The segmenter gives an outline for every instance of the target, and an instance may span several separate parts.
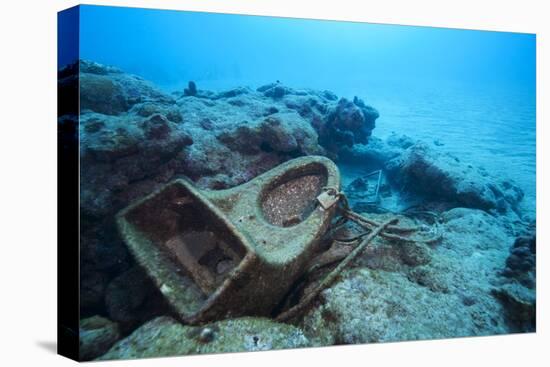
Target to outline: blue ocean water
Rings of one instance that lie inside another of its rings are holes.
[[[485,167],[489,172],[517,181],[526,194],[524,206],[534,214],[536,189],[536,130],[535,35],[527,34],[311,20],[153,10],[83,6],[80,15],[80,57],[115,66],[149,80],[169,91],[182,90],[189,80],[194,80],[200,88],[215,90],[243,85],[254,87],[277,80],[296,88],[328,89],[340,96],[352,97],[357,95],[380,111],[374,135],[383,138],[393,131],[430,142],[436,141],[442,148],[473,164]]]

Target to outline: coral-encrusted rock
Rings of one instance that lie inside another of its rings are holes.
[[[232,98],[243,94],[247,94],[251,92],[250,88],[246,87],[238,87],[232,89],[220,92],[217,94],[211,97],[213,99]]]
[[[81,110],[89,109],[96,112],[113,115],[126,111],[129,107],[125,97],[124,98],[122,86],[105,75],[85,74],[80,75]]]
[[[153,162],[156,166],[159,161],[173,156],[186,146],[192,144],[192,138],[186,133],[177,128],[176,124],[160,113],[156,113],[147,117],[116,117],[92,113],[89,113],[81,116],[81,126],[84,130],[84,134],[81,134],[81,151],[82,159],[88,159],[87,154],[91,154],[96,161],[103,162],[111,162],[124,157],[135,155],[140,155],[139,160]]]
[[[128,194],[131,183],[153,177],[161,181],[168,179],[161,176],[162,168],[174,163],[177,154],[185,147],[192,144],[192,139],[186,132],[178,128],[176,124],[160,113],[145,117],[131,115],[123,116],[111,116],[94,113],[81,114],[80,148],[81,152],[81,207],[85,213],[97,217],[116,211],[122,207],[114,200],[113,196],[120,192]],[[121,204],[128,204],[127,198]]]
[[[289,112],[284,114],[278,113],[269,116],[253,123],[237,126],[235,129],[224,132],[218,136],[219,140],[231,149],[235,151],[239,151],[246,154],[254,154],[262,151],[271,152],[293,153],[296,155],[310,155],[323,153],[323,151],[317,144],[317,135],[314,129],[310,125],[306,123],[294,112]]]
[[[201,327],[185,326],[168,317],[159,317],[145,324],[135,331],[128,337],[118,342],[104,355],[98,359],[102,360],[117,359],[127,359],[194,354],[238,352],[268,350],[306,347],[310,345],[308,340],[300,329],[290,325],[277,323],[267,319],[259,318],[244,318],[221,321]]]
[[[437,269],[427,266],[418,267],[412,268],[408,271],[407,276],[408,280],[417,284],[422,287],[426,287],[433,292],[449,293],[449,287],[437,273]]]
[[[291,88],[285,86],[279,83],[271,83],[257,88],[257,92],[261,92],[267,97],[273,98],[275,99],[279,99],[289,94],[295,94],[295,91]]]
[[[107,352],[120,337],[119,329],[117,324],[101,316],[95,316],[80,320],[79,331],[79,359],[82,361],[91,360],[100,356]]]
[[[296,111],[303,118],[309,122],[319,135],[319,142],[331,155],[336,156],[344,145],[350,147],[358,143],[366,144],[375,126],[375,120],[380,116],[374,108],[365,104],[361,99],[354,97],[353,101],[343,98],[336,102],[337,96],[328,91],[296,90],[285,86],[279,83],[272,83],[258,88],[257,91],[263,93],[264,96],[272,98],[276,102],[282,102],[288,108]]]
[[[516,209],[519,202],[523,197],[522,190],[509,181],[502,181],[490,176],[484,171],[463,163],[457,158],[451,155],[438,152],[424,143],[416,143],[405,150],[400,156],[393,159],[386,164],[386,168],[393,181],[413,192],[424,194],[435,200],[440,200],[453,202],[466,207],[504,212],[509,209]]]
[[[481,210],[456,208],[442,214],[440,227],[442,238],[435,247],[429,249],[429,262],[423,261],[419,263],[414,259],[422,259],[420,247],[413,247],[408,255],[400,251],[403,243],[378,243],[358,258],[353,266],[344,271],[334,284],[322,292],[318,300],[305,315],[299,325],[316,346],[337,343],[358,343],[500,334],[509,333],[511,329],[503,312],[502,303],[490,292],[502,279],[497,269],[504,267],[509,248],[513,241],[513,237],[498,219]],[[371,215],[370,218],[379,222],[383,221],[382,216]],[[411,225],[401,220],[402,225]]]
[[[519,332],[534,332],[536,328],[536,296],[534,291],[516,283],[511,283],[495,289],[493,291],[493,295],[500,300],[505,308],[507,318],[512,327],[512,331]]]
[[[235,151],[225,145],[213,135],[206,135],[197,137],[200,141],[200,145],[194,144],[180,154],[181,161],[184,166],[183,169],[186,175],[193,179],[199,187],[214,189],[222,189],[230,187],[246,182],[281,163],[285,160],[285,155],[281,155],[274,151],[270,152],[261,151],[257,154],[244,154],[238,151]]]
[[[348,163],[359,164],[365,167],[377,168],[381,168],[390,160],[400,155],[403,150],[402,148],[390,145],[386,142],[376,137],[370,137],[368,143],[369,144],[356,144],[351,147],[342,147],[339,153],[339,159],[344,162]]]
[[[452,246],[454,251],[460,251],[462,256],[470,256],[478,251],[493,250],[497,250],[502,253],[503,261],[504,262],[507,249],[513,241],[503,227],[502,223],[495,217],[481,210],[464,208],[455,208],[445,212],[441,216],[442,227],[441,229],[445,242]]]
[[[152,102],[144,102],[133,106],[131,113],[134,113],[142,117],[149,117],[155,114],[159,114],[166,117],[169,120],[175,123],[179,123],[184,122],[178,108],[174,106],[154,103]]]
[[[516,238],[507,258],[504,270],[501,272],[504,277],[504,284],[492,291],[494,296],[501,301],[505,309],[507,319],[510,324],[512,331],[527,332],[535,331],[536,325],[536,281],[535,277],[536,259],[536,235],[533,233],[527,236],[521,236]]]
[[[345,145],[350,147],[357,143],[366,144],[375,126],[375,120],[379,117],[379,113],[373,108],[367,105],[361,100],[355,97],[353,102],[342,97],[336,105],[332,107],[328,115],[325,120],[325,124],[321,128],[319,135],[321,144],[331,151],[337,151],[339,145]]]
[[[536,235],[534,234],[530,236],[521,236],[517,238],[506,261],[506,267],[503,272],[503,275],[509,278],[515,279],[521,283],[524,286],[531,289],[535,287],[536,250]]]
[[[173,98],[157,89],[151,84],[139,77],[127,74],[115,68],[104,66],[100,64],[82,60],[80,64],[79,83],[80,81],[80,107],[82,111],[89,110],[100,113],[112,115],[116,115],[125,112],[135,104],[149,100],[164,103],[174,103]]]
[[[481,308],[475,311],[464,306],[460,297],[413,283],[403,273],[360,268],[344,271],[341,281],[322,292],[319,304],[308,312],[300,325],[306,334],[315,345],[338,344],[351,344],[440,338],[505,333],[506,329],[500,320],[491,323],[492,310]],[[483,319],[488,319],[488,323],[480,324]]]

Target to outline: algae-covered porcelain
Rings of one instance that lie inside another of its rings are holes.
[[[318,245],[334,214],[336,205],[324,210],[315,200],[325,186],[340,188],[340,176],[337,168],[331,160],[317,156],[308,156],[286,162],[246,183],[230,189],[213,191],[196,189],[190,182],[180,179],[173,181],[157,191],[122,210],[117,217],[120,233],[138,262],[146,271],[164,296],[183,320],[189,323],[198,323],[245,315],[268,315],[282,299],[292,285],[304,272],[306,262],[319,250]]]

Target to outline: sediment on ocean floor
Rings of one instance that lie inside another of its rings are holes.
[[[331,286],[322,291],[310,307],[289,327],[270,321],[267,330],[278,329],[280,338],[268,339],[269,333],[257,334],[255,329],[239,344],[226,344],[239,322],[227,320],[204,335],[199,348],[194,341],[178,352],[159,342],[148,347],[143,354],[154,355],[155,345],[167,353],[196,353],[197,349],[212,352],[277,348],[286,335],[294,335],[299,346],[497,334],[535,329],[535,263],[536,253],[532,215],[522,212],[523,191],[513,182],[446,153],[442,147],[395,134],[384,140],[372,135],[379,113],[359,98],[335,96],[332,92],[292,88],[276,82],[256,88],[240,87],[218,92],[202,90],[199,82],[188,86],[187,91],[168,94],[141,78],[89,61],[80,61],[81,108],[80,127],[81,171],[81,287],[82,317],[81,334],[98,341],[98,348],[86,349],[85,360],[96,357],[121,338],[106,356],[132,355],[146,333],[170,331],[165,335],[186,335],[193,328],[162,317],[174,315],[143,270],[134,261],[115,229],[114,216],[119,210],[177,178],[186,178],[202,189],[225,189],[244,183],[282,163],[299,156],[324,155],[337,162],[343,177],[343,188],[353,210],[377,222],[399,213],[416,225],[430,227],[431,219],[420,213],[435,213],[440,221],[442,240],[435,244],[405,244],[382,237],[346,268]],[[272,225],[291,227],[310,211],[305,203],[292,199],[293,205],[283,214],[272,210],[278,198],[275,192],[262,203]],[[336,264],[326,259],[327,264],[296,284],[289,304],[294,304]],[[314,181],[289,183],[291,190],[313,196],[320,186]],[[381,169],[376,203],[371,202],[373,182],[364,176]],[[74,88],[74,69],[61,72],[60,88]],[[351,251],[348,244],[342,244],[330,255],[339,258]],[[352,236],[358,228],[343,227],[341,235]],[[70,116],[62,116],[59,121],[72,121]]]

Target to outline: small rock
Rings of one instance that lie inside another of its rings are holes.
[[[120,336],[119,329],[117,324],[101,316],[94,316],[80,321],[79,332],[79,357],[81,361],[91,360],[100,356],[107,352],[112,345],[118,340]]]
[[[199,340],[204,343],[206,343],[211,342],[214,338],[215,334],[213,329],[208,327],[206,327],[202,329],[199,335]]]

